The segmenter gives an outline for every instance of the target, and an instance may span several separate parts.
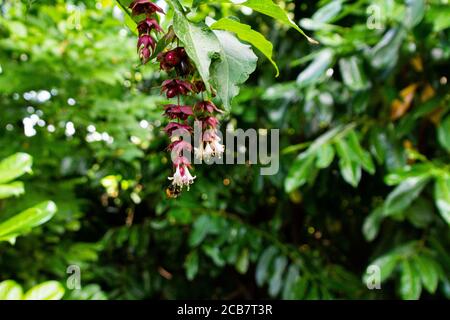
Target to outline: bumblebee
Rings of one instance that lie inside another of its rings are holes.
[[[166,194],[167,198],[175,199],[176,198],[180,195],[182,191],[182,187],[180,186],[171,184],[167,189],[166,187]]]

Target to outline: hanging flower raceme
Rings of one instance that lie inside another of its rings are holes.
[[[155,18],[155,12],[164,13],[162,9],[158,6],[152,2],[148,0],[136,0],[131,3],[129,7],[132,11],[132,15],[137,16],[145,14],[145,18],[138,23],[137,27],[139,35],[137,46],[138,53],[141,60],[142,64],[146,64],[149,60],[156,47],[156,42],[155,38],[151,34],[151,32],[162,32],[162,28],[159,26],[158,22]]]
[[[160,65],[160,69],[174,76],[164,81],[161,85],[161,92],[169,99],[176,98],[176,103],[165,104],[163,115],[168,118],[169,122],[164,129],[171,142],[167,148],[171,153],[174,171],[173,175],[168,178],[171,182],[166,192],[169,197],[176,198],[182,191],[185,186],[188,190],[196,177],[191,174],[192,167],[189,159],[194,149],[190,141],[193,130],[191,123],[200,118],[203,122],[202,130],[204,130],[200,148],[195,148],[194,154],[203,159],[208,159],[213,156],[222,156],[224,148],[217,133],[218,120],[212,114],[221,112],[212,102],[204,99],[203,94],[206,90],[204,82],[199,79],[197,71],[187,55],[185,48],[178,46],[163,50],[157,54],[157,60]],[[137,25],[139,36],[137,48],[142,63],[146,64],[154,54],[157,47],[158,33],[163,32],[155,13],[164,13],[160,7],[148,0],[135,0],[129,6],[133,16],[145,15]],[[170,44],[178,41],[173,29],[169,28],[168,32],[160,38],[161,43]],[[196,94],[201,94],[203,98],[192,106],[187,104]]]

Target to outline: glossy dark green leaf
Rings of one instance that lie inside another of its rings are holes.
[[[297,285],[300,278],[300,270],[297,264],[291,264],[288,269],[286,273],[286,276],[284,280],[284,287],[282,293],[282,299],[286,300],[290,300],[295,299],[295,286]]]
[[[305,184],[308,180],[309,176],[312,174],[311,170],[314,166],[314,160],[315,160],[314,156],[307,156],[301,155],[301,157],[297,158],[294,162],[290,168],[284,184],[286,192],[291,192]]]
[[[381,222],[382,222],[383,218],[383,210],[384,210],[383,206],[381,206],[376,208],[365,218],[362,230],[364,236],[367,241],[373,241],[378,234]]]
[[[274,264],[274,271],[269,281],[269,290],[268,292],[270,296],[274,297],[278,295],[282,287],[283,283],[283,282],[282,278],[286,267],[288,263],[288,259],[284,256],[280,256],[275,259]]]
[[[425,4],[426,6],[425,0],[406,0],[406,6],[405,17],[404,22],[407,27],[412,28],[419,24],[423,18],[426,10],[425,9]]]
[[[299,86],[304,87],[317,83],[325,74],[326,70],[331,67],[333,60],[333,51],[330,49],[323,49],[317,54],[315,58],[298,76],[296,80]]]
[[[439,125],[438,129],[438,140],[442,147],[450,153],[450,115],[444,118]]]
[[[376,46],[372,48],[369,53],[369,57],[371,65],[375,68],[379,69],[388,68],[392,68],[396,63],[398,59],[399,49],[401,44],[406,36],[406,32],[401,28],[391,29],[386,32],[384,36]]]
[[[450,225],[450,178],[447,176],[437,177],[435,184],[435,189],[434,193],[435,201],[436,205],[444,220]]]
[[[391,252],[389,253],[384,255],[380,257],[373,261],[370,265],[378,266],[377,267],[381,269],[380,270],[380,281],[383,282],[391,276],[399,262],[399,256],[395,253]]]
[[[436,266],[436,262],[430,258],[424,255],[416,255],[413,259],[415,265],[420,275],[422,283],[424,287],[428,292],[433,293],[436,291],[438,285],[439,275],[439,271]]]
[[[418,271],[412,263],[411,261],[407,260],[403,260],[401,264],[400,292],[402,299],[409,300],[415,300],[419,299],[421,292],[422,288],[421,283],[421,276]]]
[[[255,276],[256,278],[256,282],[258,286],[262,286],[267,280],[269,276],[270,268],[272,262],[274,258],[278,251],[278,249],[277,248],[273,246],[269,246],[268,248],[264,250],[258,261],[256,268],[256,272]]]
[[[249,252],[247,248],[244,248],[238,258],[235,265],[236,269],[239,273],[244,274],[247,272],[249,265]]]
[[[323,144],[317,151],[316,167],[321,169],[326,168],[330,166],[334,158],[335,154],[334,148],[329,144]]]
[[[332,1],[330,2],[326,5],[317,10],[312,17],[312,20],[322,23],[326,23],[331,21],[339,14],[342,9],[342,0],[335,0],[337,1]]]
[[[386,199],[384,206],[384,215],[388,216],[397,213],[401,212],[409,207],[413,201],[417,198],[423,189],[427,184],[429,180],[428,177],[423,177],[419,178],[409,178],[405,180],[399,185],[390,193]]]
[[[347,141],[343,139],[336,140],[336,150],[340,158],[339,165],[340,171],[342,176],[345,181],[354,187],[358,185],[361,178],[361,165],[354,160],[358,157],[355,152],[356,151],[351,149]]]
[[[187,279],[191,281],[194,279],[198,272],[199,268],[199,259],[198,252],[196,251],[192,251],[186,258],[185,262],[184,263],[184,267],[186,271],[186,275]]]
[[[356,56],[352,56],[347,58],[341,58],[339,61],[339,66],[343,80],[347,87],[353,90],[357,91],[367,89],[369,85],[369,83],[362,68],[362,63],[360,59]]]
[[[351,160],[356,162],[360,164],[365,170],[371,174],[375,174],[375,166],[369,152],[363,149],[360,143],[357,135],[353,129],[348,134],[346,139],[348,147],[349,156]]]

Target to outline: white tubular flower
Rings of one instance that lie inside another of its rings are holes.
[[[203,158],[204,150],[203,146],[203,142],[201,142],[198,148],[194,148],[194,155],[196,159],[202,160]]]
[[[209,160],[214,154],[214,151],[209,142],[207,142],[206,145],[205,149],[204,147],[203,157],[205,160]]]
[[[192,183],[193,185],[194,180],[196,177],[197,176],[192,176],[189,171],[187,167],[184,167],[184,175],[182,177],[183,184],[186,186],[188,191],[189,191],[189,187]]]
[[[180,166],[177,166],[174,175],[172,177],[168,177],[169,180],[172,180],[172,184],[178,186],[182,187],[183,185],[183,176],[181,174],[180,170]]]
[[[219,158],[221,158],[224,152],[225,148],[225,146],[224,145],[220,143],[220,137],[216,136],[214,140],[211,142],[212,148],[214,151],[215,156],[216,156]]]

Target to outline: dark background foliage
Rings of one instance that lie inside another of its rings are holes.
[[[65,285],[67,265],[80,265],[83,289],[79,291],[66,290],[65,298],[157,299],[188,298],[381,299],[448,298],[450,294],[449,269],[450,125],[448,79],[450,49],[449,38],[449,6],[442,1],[278,1],[321,45],[311,45],[297,32],[256,13],[243,12],[228,4],[213,2],[200,6],[193,20],[232,14],[265,35],[274,45],[280,75],[277,79],[268,61],[261,56],[257,68],[233,102],[233,109],[222,120],[222,127],[280,129],[280,173],[261,177],[258,165],[195,166],[196,183],[177,200],[167,200],[164,193],[171,172],[164,135],[159,88],[163,76],[156,65],[138,66],[134,36],[124,24],[123,14],[112,1],[0,1],[0,159],[19,151],[33,155],[33,174],[23,178],[27,193],[17,198],[0,201],[0,221],[43,200],[52,199],[59,209],[53,220],[18,239],[14,245],[0,243],[0,280],[13,279],[27,288],[45,280],[58,280]],[[382,290],[369,290],[365,284],[366,267],[374,262],[381,267]]]

